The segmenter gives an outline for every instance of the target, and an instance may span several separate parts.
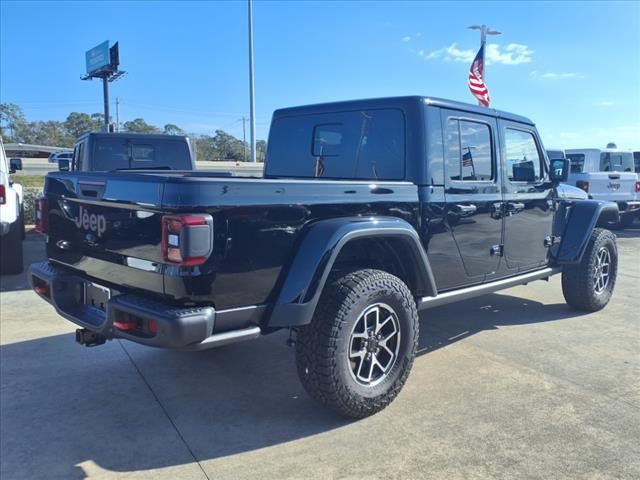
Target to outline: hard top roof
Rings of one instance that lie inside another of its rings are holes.
[[[345,111],[363,109],[403,107],[411,106],[417,104],[430,105],[450,109],[492,116],[512,121],[534,125],[532,121],[526,117],[499,110],[484,107],[467,103],[433,97],[423,96],[399,96],[397,97],[389,97],[342,101],[316,104],[291,107],[279,109],[274,112],[274,119],[283,116],[318,113],[328,113],[341,110]]]

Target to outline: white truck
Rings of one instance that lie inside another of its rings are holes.
[[[594,148],[581,148],[579,149],[569,149],[565,151],[566,158],[570,160],[570,171],[568,183],[584,190],[592,199],[612,201],[617,203],[620,214],[620,221],[613,228],[627,228],[640,213],[640,184],[637,173],[635,172],[633,152],[611,148],[600,149]]]
[[[10,174],[22,168],[21,159],[12,159],[10,163],[7,159],[1,137],[0,140],[0,273],[15,274],[23,271],[23,256],[22,243],[24,236],[23,192],[22,185],[10,181]]]

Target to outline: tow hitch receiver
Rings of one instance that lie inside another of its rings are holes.
[[[76,329],[76,342],[83,346],[90,347],[98,346],[104,344],[106,341],[106,336],[102,335],[83,328],[84,329]]]

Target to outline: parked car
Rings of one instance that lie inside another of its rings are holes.
[[[176,135],[128,133],[89,133],[82,136],[76,141],[70,165],[64,162],[60,166],[60,170],[87,171],[106,171],[148,169],[181,170],[195,170],[195,154],[188,137]]]
[[[640,212],[640,200],[638,196],[640,189],[639,177],[635,172],[633,153],[615,148],[598,149],[594,148],[566,149],[566,157],[571,161],[571,171],[569,177],[569,183],[582,189],[589,194],[590,198],[617,202],[620,214],[620,219],[612,228],[624,228],[631,224]]]
[[[65,151],[60,151],[52,153],[48,158],[48,162],[51,163],[59,163],[60,158],[61,159],[65,159],[69,161],[71,161],[73,154],[73,152],[69,150],[63,150]]]
[[[309,395],[345,416],[364,417],[383,409],[398,395],[410,372],[418,345],[418,311],[561,274],[564,299],[578,310],[595,311],[607,306],[616,282],[618,256],[615,235],[594,225],[618,218],[616,203],[593,200],[563,200],[555,187],[568,176],[569,162],[562,159],[549,162],[534,123],[525,117],[468,104],[426,97],[396,97],[280,109],[272,116],[264,178],[217,178],[204,172],[53,172],[47,178],[38,228],[47,233],[47,261],[31,265],[28,277],[34,290],[64,317],[80,326],[75,335],[80,345],[95,346],[117,337],[150,346],[196,351],[258,337],[280,329],[288,329],[295,344],[298,374]]]
[[[24,236],[23,190],[20,184],[13,182],[10,178],[10,174],[22,169],[21,159],[12,159],[8,162],[2,141],[0,137],[0,272],[4,274],[15,274],[23,271],[23,254],[22,243]]]
[[[547,155],[550,160],[557,159],[561,159],[566,158],[564,150],[560,149],[547,149],[546,151]]]

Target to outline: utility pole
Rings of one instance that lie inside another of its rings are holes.
[[[484,47],[486,42],[486,35],[499,35],[502,33],[498,31],[491,30],[489,26],[484,24],[482,25],[473,25],[468,27],[469,29],[476,30],[480,30],[481,34],[481,47]],[[482,79],[485,85],[487,85],[486,78],[486,74],[487,68],[486,63],[484,60],[484,50],[483,53],[483,70]],[[483,105],[479,100],[477,105]]]
[[[246,119],[243,115],[242,119],[243,125],[243,162],[246,162],[247,159],[246,156],[247,151],[246,146],[246,129],[245,125],[246,121]]]
[[[110,117],[109,104],[109,96],[108,81],[108,77],[104,76],[103,78],[102,76],[103,86],[104,112],[105,120],[104,118],[105,131],[108,132],[109,130]]]
[[[115,128],[116,132],[119,132],[119,124],[120,126],[119,117],[119,106],[120,100],[119,102],[119,97],[116,97],[116,124]]]
[[[251,144],[250,148],[251,158],[251,162],[255,163],[257,161],[256,156],[255,122],[255,103],[254,94],[253,49],[253,31],[252,8],[252,0],[248,0],[248,16],[249,38],[249,65],[250,99],[250,138]]]

